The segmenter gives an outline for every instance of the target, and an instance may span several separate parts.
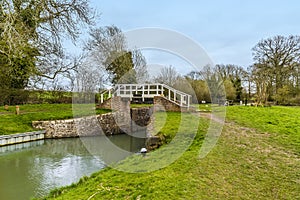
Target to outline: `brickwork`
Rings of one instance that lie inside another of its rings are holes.
[[[161,96],[155,96],[154,99],[154,110],[157,111],[165,111],[182,112],[186,112],[190,110],[186,107],[182,107],[171,101]]]

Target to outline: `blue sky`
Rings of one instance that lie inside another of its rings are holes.
[[[156,27],[174,30],[188,36],[202,46],[215,63],[231,64],[235,64],[246,67],[252,64],[252,55],[251,48],[262,39],[276,35],[300,35],[300,1],[256,0],[249,1],[227,0],[220,1],[208,0],[204,1],[188,0],[184,1],[142,0],[125,0],[121,1],[111,0],[91,0],[92,6],[96,8],[101,14],[100,20],[98,21],[97,26],[116,25],[124,31],[138,28],[149,27]],[[154,58],[155,53],[153,54],[146,53],[148,59],[154,62],[161,62],[161,64],[166,64],[171,61],[168,57]],[[176,61],[177,64],[184,65],[184,62]],[[168,63],[171,65],[177,65],[174,63]]]

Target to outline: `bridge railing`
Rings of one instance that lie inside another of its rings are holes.
[[[168,94],[166,98],[171,101],[178,104],[178,105],[188,107],[190,106],[191,97],[192,96],[181,91],[175,89],[167,85],[163,84],[164,89]]]
[[[102,103],[106,100],[112,97],[112,89],[106,89],[108,90],[104,90],[101,94],[100,92],[100,103]]]
[[[188,107],[190,106],[191,95],[185,93],[181,91],[175,89],[167,85],[158,83],[154,83],[156,84],[116,84],[112,92],[112,96],[119,96],[132,99],[135,96],[139,95],[142,99],[143,102],[145,98],[154,98],[154,96],[162,96],[167,99],[181,106]]]

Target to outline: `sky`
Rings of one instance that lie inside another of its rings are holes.
[[[253,63],[251,49],[262,39],[278,35],[300,35],[300,1],[294,0],[279,1],[277,0],[239,0],[208,0],[204,1],[200,0],[173,1],[169,0],[122,0],[91,0],[91,5],[101,13],[97,26],[105,26],[114,25],[126,32],[134,29],[151,27],[172,30],[184,35],[188,37],[200,45],[205,51],[215,64],[235,64],[243,67],[247,67]],[[144,52],[148,63],[164,65],[188,65],[184,60],[176,58],[172,54],[146,51]]]

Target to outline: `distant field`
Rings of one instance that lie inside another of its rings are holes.
[[[72,104],[32,104],[27,105],[20,105],[20,115],[15,115],[15,106],[10,106],[7,112],[2,105],[0,108],[0,135],[19,133],[31,131],[35,130],[31,127],[32,121],[41,120],[69,119],[74,117],[73,109],[72,108]],[[95,106],[90,104],[81,105],[75,108],[75,115],[79,115],[79,116],[88,114],[93,113],[99,114],[108,112],[111,110],[105,110],[101,109],[97,110],[92,110]]]

